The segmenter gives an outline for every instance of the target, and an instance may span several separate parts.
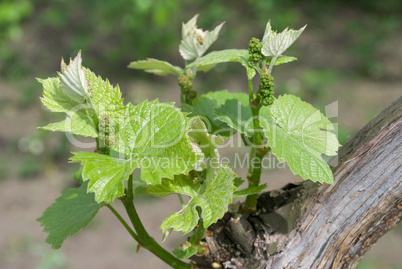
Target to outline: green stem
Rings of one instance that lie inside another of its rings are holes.
[[[132,178],[131,174],[128,181],[128,186],[126,195],[122,201],[124,206],[138,236],[138,243],[142,246],[147,249],[162,260],[173,268],[182,269],[190,269],[191,265],[180,260],[164,249],[148,234],[143,225],[139,217],[134,204],[133,185]]]
[[[248,79],[249,93],[249,101],[251,102],[252,99],[253,101],[254,97],[253,88],[252,79],[250,79],[249,81]]]
[[[249,161],[248,172],[247,177],[250,182],[252,176],[253,170],[253,161],[255,153],[255,148],[252,143],[251,147],[253,148],[251,148]]]
[[[180,92],[181,105],[185,103],[184,100],[184,96],[182,92]]]
[[[106,205],[118,219],[123,225],[133,238],[138,242],[139,242],[139,239],[137,235],[131,228],[127,223],[121,216],[110,204],[106,204]]]
[[[176,194],[178,195],[179,200],[182,207],[186,206],[185,205],[182,195],[180,193]]]
[[[249,187],[254,186],[258,186],[260,182],[262,160],[266,152],[263,148],[263,137],[259,119],[259,114],[260,106],[256,104],[252,98],[253,94],[252,84],[249,79],[249,90],[250,106],[252,113],[253,118],[254,132],[252,148],[250,154],[248,176]],[[255,211],[257,199],[257,195],[255,194],[247,196],[244,207],[245,211]]]
[[[204,226],[202,218],[200,218],[198,225],[198,226],[194,231],[193,235],[189,238],[189,242],[193,245],[198,246],[201,240],[201,239],[205,237],[205,234],[207,230]]]

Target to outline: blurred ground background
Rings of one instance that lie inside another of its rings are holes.
[[[183,65],[178,50],[181,33],[181,22],[189,20],[194,14],[200,13],[198,25],[205,29],[211,29],[222,21],[226,21],[218,40],[210,49],[246,48],[250,37],[262,37],[266,22],[269,18],[274,29],[281,30],[288,26],[297,29],[308,23],[307,29],[286,54],[298,57],[299,61],[274,68],[276,93],[294,93],[321,109],[338,100],[339,114],[337,119],[339,139],[343,144],[371,119],[402,93],[402,2],[397,0],[357,0],[352,2],[344,0],[321,1],[269,0],[224,1],[132,0],[98,1],[58,0],[0,0],[0,255],[0,268],[8,269],[27,268],[168,268],[142,248],[136,255],[136,245],[108,210],[104,207],[93,222],[83,231],[66,241],[60,250],[53,250],[45,242],[46,235],[35,220],[59,195],[61,190],[75,185],[72,175],[78,167],[67,163],[71,148],[64,134],[45,132],[35,128],[62,119],[62,115],[52,115],[40,105],[41,85],[34,79],[57,75],[61,57],[68,59],[82,50],[84,65],[103,77],[121,86],[126,102],[138,103],[146,98],[164,101],[180,101],[175,77],[158,78],[125,67],[129,62],[150,57],[169,61],[177,65]],[[358,269],[391,268],[402,268],[402,227],[400,226],[384,236],[359,264]],[[197,76],[196,87],[200,93],[227,88],[232,91],[247,91],[247,83],[241,66],[235,64],[219,66],[208,73]],[[158,228],[162,220],[180,207],[176,197],[157,199],[141,195],[137,200],[139,213],[153,236],[160,240],[161,232]],[[278,187],[285,180],[299,180],[290,175],[289,171],[283,169],[264,173],[263,178],[271,178],[270,188]],[[182,240],[179,234],[175,234],[163,245],[170,249]]]

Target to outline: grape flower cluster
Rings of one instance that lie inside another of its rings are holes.
[[[257,92],[257,97],[258,103],[264,106],[267,106],[272,105],[275,99],[274,95],[274,91],[273,89],[274,85],[273,81],[274,79],[270,74],[266,73],[264,73],[263,75],[262,73],[260,80],[259,89]]]
[[[250,39],[248,51],[250,56],[249,60],[254,63],[260,61],[262,58],[262,52],[261,54],[262,45],[259,39],[253,37],[251,40]]]

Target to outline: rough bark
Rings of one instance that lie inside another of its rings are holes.
[[[359,260],[375,243],[380,237],[394,227],[402,218],[402,149],[401,145],[402,131],[402,96],[368,124],[350,141],[339,150],[339,164],[333,168],[335,181],[334,185],[325,184],[321,185],[306,181],[299,185],[289,185],[282,189],[262,194],[258,201],[258,211],[251,215],[243,215],[233,210],[210,228],[212,235],[205,237],[210,251],[206,256],[192,258],[203,268],[209,268],[220,265],[225,268],[307,268],[355,268]]]

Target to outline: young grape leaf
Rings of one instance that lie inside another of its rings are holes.
[[[87,81],[85,77],[85,72],[82,68],[82,63],[81,52],[79,52],[77,56],[72,60],[70,59],[69,65],[66,65],[63,58],[61,64],[61,73],[59,73],[60,81],[61,81],[61,85],[65,94],[71,98],[79,103],[83,103],[85,100],[89,100],[89,93],[88,89],[89,89]]]
[[[124,112],[124,105],[122,95],[119,86],[113,87],[107,79],[103,80],[100,76],[96,76],[96,74],[85,68],[85,75],[89,85],[89,90],[92,107],[99,119],[103,115],[107,115],[116,121],[118,121],[118,117]]]
[[[83,115],[83,118],[76,114],[71,117],[67,116],[65,120],[57,123],[52,123],[40,128],[45,130],[52,131],[57,131],[66,132],[87,137],[92,137],[96,138],[98,136],[98,132],[94,126],[93,122],[90,118]]]
[[[196,28],[197,19],[199,15],[200,14],[197,14],[186,23],[183,23],[182,26],[182,40],[184,40],[191,32],[195,28]]]
[[[248,80],[252,80],[256,74],[256,72],[254,68],[251,68],[247,66],[243,65],[244,66],[246,67],[246,72],[248,79]]]
[[[145,60],[136,61],[132,62],[128,65],[128,68],[137,69],[142,69],[146,72],[152,73],[158,75],[165,76],[169,74],[174,74],[172,75],[180,76],[181,75],[183,71],[180,67],[171,65],[171,64],[165,61],[158,60],[156,59],[149,58]]]
[[[191,68],[196,67],[197,69],[204,66],[214,65],[219,63],[234,62],[242,62],[241,56],[247,58],[248,56],[248,50],[228,49],[226,50],[218,51],[214,51],[200,58],[189,65],[186,67]]]
[[[69,159],[71,163],[81,162],[83,167],[82,176],[86,183],[89,179],[88,188],[88,193],[95,193],[95,200],[98,202],[113,202],[114,198],[124,196],[124,180],[125,182],[136,167],[128,160],[114,158],[107,155],[87,152],[71,152],[75,155]]]
[[[288,56],[281,55],[276,58],[274,65],[275,66],[282,64],[291,62],[297,60],[297,58],[296,57]],[[267,59],[266,63],[268,66],[274,57],[275,56],[273,56],[268,56]]]
[[[204,68],[213,66],[219,63],[234,62],[238,62],[242,64],[246,68],[248,76],[248,79],[252,79],[255,74],[254,68],[249,65],[248,59],[249,55],[248,50],[228,49],[229,50],[214,51],[198,59],[189,65],[188,64],[187,68],[191,68],[195,67],[199,70]]]
[[[219,117],[219,120],[224,122],[234,129],[247,136],[252,137],[254,133],[254,127],[253,123],[252,114],[249,104],[249,96],[243,93],[240,95],[239,93],[238,99],[228,99],[223,105],[219,107],[214,110],[215,115]]]
[[[67,118],[63,121],[56,123],[50,124],[42,128],[47,130],[68,132],[79,135],[94,137],[98,137],[98,120],[101,116],[106,115],[116,119],[123,111],[123,101],[120,90],[118,86],[114,88],[110,84],[108,80],[104,81],[88,69],[81,66],[81,57],[79,53],[76,58],[67,66],[62,61],[62,74],[59,73],[59,78],[38,79],[43,85],[43,96],[41,99],[42,103],[53,112],[63,112],[67,114]]]
[[[163,180],[160,189],[156,190],[157,186],[152,186],[149,191],[153,194],[164,194],[168,192],[172,192],[186,194],[192,198],[183,209],[165,219],[160,227],[163,231],[165,239],[167,233],[172,230],[181,231],[185,234],[193,230],[198,223],[200,216],[203,220],[204,226],[206,228],[223,216],[228,209],[228,204],[232,202],[233,192],[237,189],[233,184],[233,180],[236,176],[231,168],[226,166],[222,166],[215,169],[210,167],[208,169],[205,181],[202,185],[201,182],[193,183],[191,179],[187,177],[182,177],[178,180]],[[197,207],[201,208],[201,214],[198,213]]]
[[[234,186],[237,188],[242,185],[245,181],[246,180],[241,179],[243,178],[237,177],[234,179]]]
[[[72,188],[62,191],[62,195],[49,207],[45,211],[41,217],[37,219],[44,227],[44,231],[48,233],[46,240],[47,243],[51,244],[53,248],[59,249],[66,238],[75,234],[90,223],[97,213],[101,205],[95,201],[93,193],[87,193],[87,188],[88,182],[84,182],[79,188]]]
[[[280,33],[279,34],[271,29],[270,21],[266,26],[265,32],[262,41],[262,54],[266,56],[273,56],[277,57],[279,56],[290,47],[301,34],[304,30],[306,26],[305,26],[298,30],[289,29],[287,28]]]
[[[335,134],[331,132],[334,128],[331,122],[318,110],[314,108],[309,104],[292,95],[284,95],[275,100],[272,106],[260,108],[260,122],[266,137],[268,138],[268,144],[280,162],[286,161],[293,173],[298,174],[305,179],[309,179],[313,181],[333,183],[333,176],[331,170],[320,154],[324,154],[330,156],[336,155],[339,145]]]
[[[212,158],[219,159],[219,154],[217,148],[223,144],[223,139],[221,136],[213,135],[209,134],[205,125],[203,121],[198,117],[194,122],[191,123],[191,130],[188,135],[195,141],[206,157]]]
[[[197,28],[196,23],[198,15],[195,15],[190,21],[183,25],[182,30],[182,40],[179,49],[181,56],[186,60],[192,60],[201,57],[216,40],[218,37],[220,30],[224,23],[222,23],[215,28],[212,32],[202,30]]]
[[[98,136],[97,128],[92,118],[93,112],[88,104],[82,103],[70,98],[64,91],[61,85],[59,78],[50,78],[46,79],[37,79],[43,86],[43,96],[41,100],[44,105],[53,112],[63,112],[67,114],[67,118],[64,121],[48,125],[42,128],[46,130],[55,131],[71,132],[73,134],[94,137]]]
[[[197,254],[197,248],[194,246],[189,242],[184,242],[178,246],[172,251],[175,256],[181,259],[185,259]]]
[[[193,100],[192,107],[189,107],[189,110],[201,118],[204,122],[206,126],[209,133],[217,135],[218,134],[223,137],[227,137],[231,136],[236,132],[231,128],[217,116],[214,112],[216,109],[225,104],[226,101],[231,99],[240,100],[243,104],[245,93],[230,93],[226,90],[221,90],[223,91],[210,92],[199,97]]]

